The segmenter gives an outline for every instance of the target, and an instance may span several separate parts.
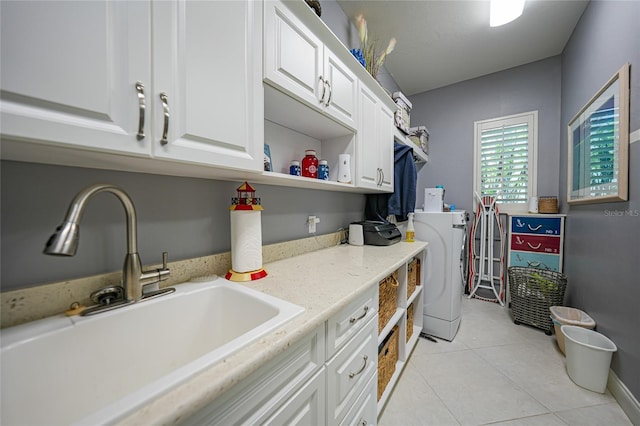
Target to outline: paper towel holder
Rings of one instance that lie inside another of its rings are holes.
[[[228,280],[238,282],[244,282],[257,280],[265,277],[269,274],[262,266],[261,212],[263,208],[261,204],[261,199],[255,196],[255,189],[245,181],[237,190],[237,197],[232,198],[232,203],[230,207],[231,231],[231,241],[232,267],[224,277]],[[239,225],[246,225],[248,219],[254,226],[254,235],[250,232],[239,232]],[[240,256],[249,256],[253,254],[254,258],[245,258],[239,259]],[[246,245],[255,250],[245,250]]]

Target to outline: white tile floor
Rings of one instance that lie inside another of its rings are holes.
[[[557,347],[554,336],[546,336],[543,331],[526,326],[513,324],[508,310],[494,303],[464,297],[462,307],[462,320],[459,332],[452,343],[440,340],[436,343],[420,339],[379,420],[380,426],[443,425],[483,425],[487,424],[510,425],[632,425],[608,390],[603,394],[592,392],[575,385],[565,371],[565,358]]]

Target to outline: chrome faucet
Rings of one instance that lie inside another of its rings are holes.
[[[163,253],[163,266],[159,269],[147,271],[143,271],[137,247],[137,218],[134,205],[128,194],[119,187],[109,184],[95,184],[80,191],[71,202],[64,220],[47,242],[43,253],[50,255],[74,256],[77,251],[79,236],[79,224],[86,205],[93,196],[102,192],[110,192],[118,198],[124,207],[126,215],[127,249],[122,275],[122,295],[115,302],[111,296],[103,299],[108,301],[102,305],[84,311],[82,315],[89,315],[140,301],[151,297],[155,297],[175,291],[172,287],[143,294],[143,286],[160,282],[167,279],[170,275],[170,271],[167,266],[167,252]],[[95,292],[101,295],[108,293],[117,294],[116,288],[108,288]]]

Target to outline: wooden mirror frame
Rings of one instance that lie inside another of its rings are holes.
[[[628,201],[628,162],[629,140],[629,85],[630,65],[627,63],[604,85],[568,123],[568,162],[567,185],[567,202],[571,205],[594,203]],[[574,140],[575,132],[591,128],[591,119],[595,112],[599,112],[602,105],[613,100],[613,108],[617,110],[617,116],[614,116],[613,157],[613,175],[611,183],[599,184],[614,186],[608,190],[602,188],[598,190],[598,185],[585,184],[585,180],[590,179],[591,168],[586,169],[587,165],[583,161],[591,152],[591,144],[588,151],[576,149],[582,143],[587,142],[591,143],[591,134],[580,141]],[[574,165],[577,165],[581,171],[580,175],[574,176]],[[619,118],[616,125],[615,117]]]

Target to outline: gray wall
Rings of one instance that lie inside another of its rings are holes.
[[[565,267],[569,280],[567,304],[583,309],[595,319],[598,331],[612,339],[619,348],[613,358],[612,369],[636,397],[640,400],[640,333],[638,329],[640,322],[640,215],[640,143],[631,143],[629,162],[629,202],[570,206],[566,204],[567,133],[565,129],[569,121],[624,63],[631,63],[631,103],[630,128],[632,132],[640,128],[640,24],[640,1],[591,1],[562,54],[562,78],[561,181],[563,209],[567,214]]]
[[[429,153],[430,161],[420,169],[418,176],[417,208],[422,208],[424,200],[423,188],[442,184],[446,189],[445,202],[470,211],[475,205],[473,198],[473,165],[474,121],[500,117],[535,110],[539,110],[538,119],[539,134],[538,141],[539,154],[538,161],[538,195],[558,195],[559,163],[560,93],[560,57],[553,57],[548,59],[412,96],[410,100],[413,104],[411,126],[425,125],[430,132]]]
[[[360,44],[357,28],[351,23],[350,18],[344,12],[339,4],[334,0],[321,0],[322,12],[322,19],[332,30],[337,37],[349,50],[353,48],[358,48]],[[396,83],[392,76],[383,65],[379,71],[377,78],[378,82],[390,93],[400,91],[399,87]]]
[[[159,263],[162,251],[168,251],[171,261],[230,251],[230,221],[228,208],[240,182],[230,182],[78,168],[3,161],[1,165],[1,245],[1,290],[6,290],[120,270],[126,250],[124,209],[112,194],[98,194],[88,205],[81,224],[81,236],[77,255],[73,257],[55,257],[42,254],[43,245],[63,219],[70,201],[79,190],[93,183],[106,182],[122,186],[134,201],[138,216],[139,251],[144,264]],[[309,214],[319,216],[316,235],[332,233],[354,221],[363,219],[364,195],[261,185],[254,185],[263,204],[262,221],[263,244],[268,244],[311,236],[306,221]]]

